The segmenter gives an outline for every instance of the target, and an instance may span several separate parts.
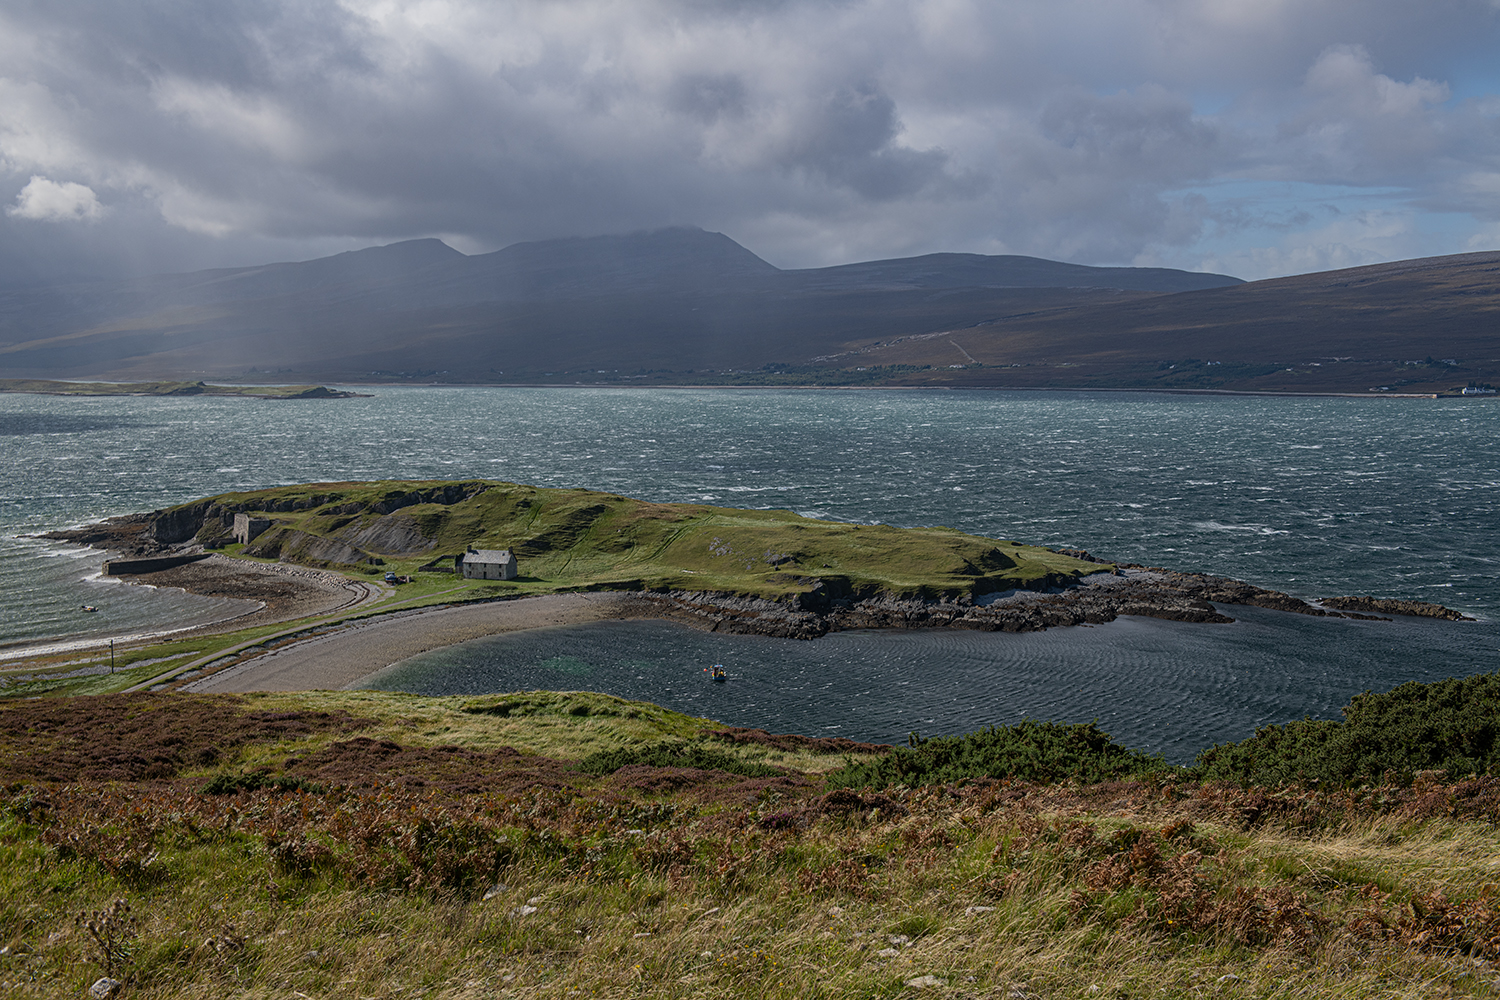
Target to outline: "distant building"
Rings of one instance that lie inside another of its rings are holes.
[[[233,534],[236,543],[247,544],[270,527],[271,523],[270,519],[252,517],[245,513],[236,513],[234,517]]]
[[[470,545],[465,552],[456,557],[458,568],[464,578],[473,579],[509,580],[518,577],[517,561],[510,550],[477,549]]]
[[[1462,391],[1462,395],[1474,395],[1495,394],[1496,389],[1486,386],[1467,386]]]

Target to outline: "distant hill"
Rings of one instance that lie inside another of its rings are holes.
[[[819,289],[833,291],[973,288],[1104,288],[1161,293],[1233,286],[1243,282],[1224,275],[1161,268],[1093,267],[1024,256],[938,253],[918,257],[884,260],[797,271],[783,272],[805,290]]]
[[[811,362],[867,339],[885,340],[1052,310],[1084,307],[1178,291],[1235,285],[1239,279],[1156,268],[1095,268],[1024,257],[945,254],[796,271],[780,270],[721,234],[677,228],[645,233],[517,244],[491,254],[466,256],[435,240],[416,240],[310,261],[162,276],[144,280],[15,291],[0,295],[0,374],[10,377],[217,378],[318,375],[318,382],[442,376],[444,381],[527,381],[587,370],[591,374],[695,373]]]
[[[415,240],[307,261],[0,293],[0,377],[195,381],[714,384],[871,384],[1322,392],[1434,392],[1500,381],[1500,252],[1431,258],[1248,283],[1227,276],[1154,268],[1103,268],[1026,257],[947,253],[802,270],[780,270],[722,234],[676,228],[633,234],[524,243],[469,257],[435,240]]]
[[[951,376],[1019,386],[1214,388],[1284,391],[1442,391],[1474,382],[1500,382],[1500,251],[1410,260],[1006,318],[937,338],[921,338],[866,348],[834,361],[864,365],[981,363],[984,367]]]

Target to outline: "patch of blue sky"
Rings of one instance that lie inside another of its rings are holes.
[[[1402,187],[1375,187],[1234,178],[1173,191],[1179,197],[1202,196],[1208,203],[1208,217],[1201,236],[1187,247],[1159,251],[1161,260],[1171,266],[1225,269],[1250,279],[1397,259],[1460,252],[1481,226],[1468,213],[1431,211],[1417,204],[1421,194]]]
[[[1483,51],[1465,53],[1448,64],[1441,80],[1449,87],[1450,95],[1448,103],[1451,106],[1468,100],[1500,97],[1500,72],[1497,68],[1494,50],[1487,48]]]

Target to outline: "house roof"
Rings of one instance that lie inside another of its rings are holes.
[[[472,549],[465,553],[464,562],[469,563],[498,563],[511,562],[514,558],[509,550],[477,549]]]

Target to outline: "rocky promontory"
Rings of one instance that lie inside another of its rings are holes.
[[[221,495],[154,512],[46,535],[139,557],[221,550],[230,557],[158,583],[225,594],[213,569],[245,564],[240,555],[337,572],[342,580],[385,571],[428,579],[456,572],[453,554],[473,545],[514,550],[522,568],[515,581],[468,581],[451,602],[502,600],[543,594],[594,591],[632,594],[640,617],[661,617],[713,631],[808,639],[843,630],[938,628],[1026,632],[1067,625],[1096,625],[1127,615],[1200,623],[1232,623],[1221,607],[1248,606],[1312,616],[1372,620],[1391,613],[1462,621],[1461,613],[1425,602],[1368,597],[1333,598],[1316,603],[1222,576],[1105,561],[1079,549],[1048,549],[937,528],[899,528],[803,518],[789,511],[731,509],[692,504],[658,504],[587,490],[553,490],[482,480],[452,482],[325,483]],[[253,540],[236,542],[229,531],[236,513],[259,518],[263,529]]]

